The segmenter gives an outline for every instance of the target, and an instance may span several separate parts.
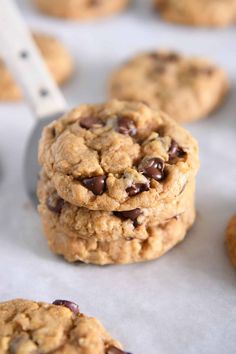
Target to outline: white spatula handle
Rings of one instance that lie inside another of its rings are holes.
[[[58,88],[51,76],[42,58],[22,17],[18,8],[13,0],[0,0],[0,47],[1,55],[3,58],[16,81],[24,93],[26,98],[34,111],[37,118],[41,119],[45,117],[61,111],[65,111],[66,107],[66,103],[64,98]]]

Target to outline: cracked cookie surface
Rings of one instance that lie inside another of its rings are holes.
[[[72,73],[73,69],[73,63],[72,59],[70,55],[62,44],[55,38],[51,36],[44,34],[35,33],[33,36],[36,43],[51,73],[55,80],[58,84],[62,84],[69,79]],[[19,88],[16,84],[12,76],[8,70],[4,62],[0,59],[0,101],[13,101],[18,100],[22,97],[21,92]]]
[[[128,102],[120,102],[115,100],[108,103],[99,105],[84,105],[77,108],[45,128],[40,142],[39,153],[39,162],[61,198],[74,205],[94,210],[114,211],[131,210],[138,208],[154,208],[159,205],[161,200],[166,200],[175,198],[181,194],[187,183],[195,177],[199,166],[197,142],[186,130],[180,127],[163,113],[154,111],[144,104]]]
[[[49,0],[34,0],[39,10],[48,15],[58,17],[77,20],[95,19],[99,17],[107,16],[122,11],[128,4],[128,0]]]
[[[229,222],[226,232],[226,244],[229,255],[232,262],[235,267],[236,267],[236,215],[234,215]]]
[[[20,299],[0,303],[0,350],[1,354],[73,354],[132,354],[123,351],[120,344],[111,337],[98,320],[81,314],[77,305],[65,300],[57,300],[52,304],[43,303]]]
[[[154,3],[163,18],[169,21],[177,23],[197,26],[218,27],[223,27],[232,24],[236,22],[236,0],[223,0],[225,1],[217,0],[160,0],[154,0]]]
[[[151,107],[155,109],[159,109],[169,114],[171,118],[179,122],[189,122],[206,117],[214,110],[221,105],[229,89],[229,83],[224,71],[208,60],[200,58],[183,56],[178,53],[169,51],[154,51],[152,52],[142,53],[133,58],[115,71],[111,77],[110,88],[111,97],[122,100],[146,102]]]

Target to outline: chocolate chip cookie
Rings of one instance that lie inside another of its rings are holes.
[[[51,304],[20,299],[0,303],[0,354],[31,354],[35,353],[54,354],[116,354],[132,354],[123,351],[119,342],[115,341],[108,333],[97,319],[83,315],[76,304],[66,300],[56,300]]]
[[[235,267],[236,267],[236,215],[234,215],[231,219],[228,225],[226,232],[226,244],[229,255],[232,262]]]
[[[199,166],[197,142],[189,133],[164,114],[151,109],[145,104],[134,102],[120,102],[115,100],[105,104],[80,106],[45,128],[40,142],[39,153],[39,161],[60,197],[71,204],[93,210],[114,211],[132,210],[138,208],[157,208],[161,201],[175,198],[182,193],[188,182],[193,180],[197,172]]]
[[[122,11],[127,5],[129,0],[49,0],[35,0],[35,2],[40,11],[48,15],[58,17],[77,20],[95,19],[100,17],[104,17]]]
[[[61,255],[69,262],[81,261],[85,263],[90,263],[102,265],[109,264],[124,264],[138,262],[142,262],[157,259],[163,255],[186,237],[188,229],[191,227],[195,219],[195,212],[193,208],[190,208],[183,214],[172,218],[155,226],[151,226],[147,228],[139,225],[139,220],[136,215],[124,214],[123,220],[127,220],[127,223],[123,222],[124,227],[131,229],[129,225],[132,222],[136,231],[141,227],[141,230],[145,229],[145,235],[141,235],[140,231],[137,231],[137,239],[133,231],[130,237],[117,239],[112,241],[104,237],[102,241],[95,238],[81,238],[78,230],[77,235],[73,231],[69,234],[63,230],[60,223],[56,223],[54,217],[48,221],[43,218],[44,231],[50,248],[56,254]],[[137,219],[137,227],[133,222]]]
[[[232,24],[236,22],[236,0],[224,0],[222,1],[216,0],[160,0],[154,0],[154,4],[157,9],[160,13],[163,18],[169,21],[177,23],[197,26],[218,27],[223,27]]]
[[[150,229],[179,216],[185,213],[191,201],[191,208],[194,209],[195,181],[190,181],[181,194],[172,200],[161,201],[157,208],[137,208],[129,211],[109,212],[101,210],[91,210],[73,205],[60,198],[50,180],[42,172],[38,188],[38,195],[40,203],[39,207],[39,211],[46,228],[50,224],[53,229],[57,224],[62,233],[73,239],[79,238],[84,239],[95,239],[98,241],[113,241],[121,239],[130,241],[132,239],[146,240],[149,236]]]
[[[154,109],[159,109],[169,114],[175,120],[179,122],[190,122],[199,119],[204,118],[221,105],[229,89],[229,83],[224,71],[208,60],[194,57],[187,57],[183,56],[178,53],[169,51],[156,51],[139,54],[116,70],[111,77],[110,86],[110,96],[121,100],[138,101],[144,102]]]
[[[43,34],[34,34],[34,38],[37,45],[40,50],[45,61],[49,69],[55,80],[58,84],[62,84],[69,79],[73,71],[73,63],[72,59],[70,55],[62,44],[58,40],[51,36]],[[0,101],[13,101],[21,99],[21,92],[19,88],[16,84],[10,73],[2,60],[0,60]]]
[[[48,241],[49,246],[53,252],[64,256],[69,262],[80,261],[88,263],[104,264],[119,263],[128,263],[148,260],[160,257],[170,248],[180,241],[185,237],[187,230],[192,224],[195,218],[195,208],[194,204],[195,194],[195,181],[190,181],[179,197],[169,201],[162,201],[157,209],[144,209],[138,208],[127,211],[112,212],[93,210],[78,207],[67,202],[58,196],[57,192],[49,179],[42,172],[38,188],[38,194],[40,203],[39,208],[45,235]]]

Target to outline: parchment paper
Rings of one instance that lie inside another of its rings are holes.
[[[235,111],[236,91],[236,27],[209,30],[166,24],[151,12],[149,1],[134,2],[134,6],[120,16],[89,23],[64,22],[41,16],[27,2],[22,0],[20,4],[31,27],[54,34],[63,40],[74,55],[76,62],[76,74],[63,90],[71,106],[81,103],[102,101],[106,99],[106,81],[110,71],[122,61],[141,50],[165,47],[177,49],[187,54],[208,56],[223,66],[231,78],[232,90],[229,98],[224,106],[208,119],[187,126],[199,140],[201,151],[201,170],[198,177],[197,207],[198,217],[194,227],[185,241],[159,260],[143,264],[124,266],[97,267],[90,265],[69,265],[62,259],[51,254],[43,237],[39,217],[30,205],[24,190],[23,171],[23,155],[28,135],[33,124],[33,117],[25,104],[0,104],[0,289],[0,301],[20,297],[52,302],[56,298],[70,299],[80,304],[81,310],[85,313],[98,317],[112,334],[116,338],[124,343],[125,348],[135,354],[236,354],[236,273],[229,261],[224,246],[224,232],[228,219],[236,210],[236,115]]]

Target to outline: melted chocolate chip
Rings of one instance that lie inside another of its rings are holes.
[[[62,306],[66,307],[72,311],[70,312],[72,312],[76,315],[78,315],[80,313],[79,306],[76,304],[70,301],[66,300],[55,300],[53,303],[53,305]]]
[[[164,177],[164,169],[165,165],[163,160],[159,158],[151,158],[142,163],[142,164],[139,168],[140,171],[143,172],[144,175],[154,179],[158,181],[161,181]]]
[[[47,199],[47,200],[46,204],[48,209],[52,212],[57,214],[61,214],[60,213],[63,207],[65,202],[64,201],[62,198],[61,199],[55,191],[54,193],[50,195]]]
[[[93,194],[97,195],[101,195],[105,192],[106,188],[106,178],[107,178],[104,174],[103,176],[99,176],[88,178],[86,178],[82,180],[82,184],[88,189],[93,192]]]
[[[168,152],[169,154],[169,162],[171,162],[176,158],[181,158],[185,156],[186,154],[186,152],[180,147],[176,141],[172,139],[170,147]]]
[[[149,184],[150,183],[134,183],[136,184],[132,184],[132,186],[127,188],[126,190],[127,194],[131,197],[136,195],[145,191],[148,191],[150,187]]]
[[[120,133],[125,135],[129,135],[132,136],[136,135],[137,130],[135,124],[133,120],[128,117],[124,117],[126,116],[122,117],[119,117],[117,120],[117,128],[116,130]]]
[[[92,128],[96,125],[100,125],[100,126],[104,125],[102,121],[100,121],[102,120],[96,117],[85,117],[81,119],[79,123],[81,127],[88,130],[88,129]]]
[[[129,219],[133,221],[134,226],[136,227],[138,226],[138,222],[137,221],[138,217],[142,214],[142,210],[139,208],[138,208],[131,210],[127,211],[115,212],[113,214],[118,217],[124,220],[125,220]]]
[[[114,346],[110,346],[106,351],[106,354],[132,354],[127,352],[126,352]]]

